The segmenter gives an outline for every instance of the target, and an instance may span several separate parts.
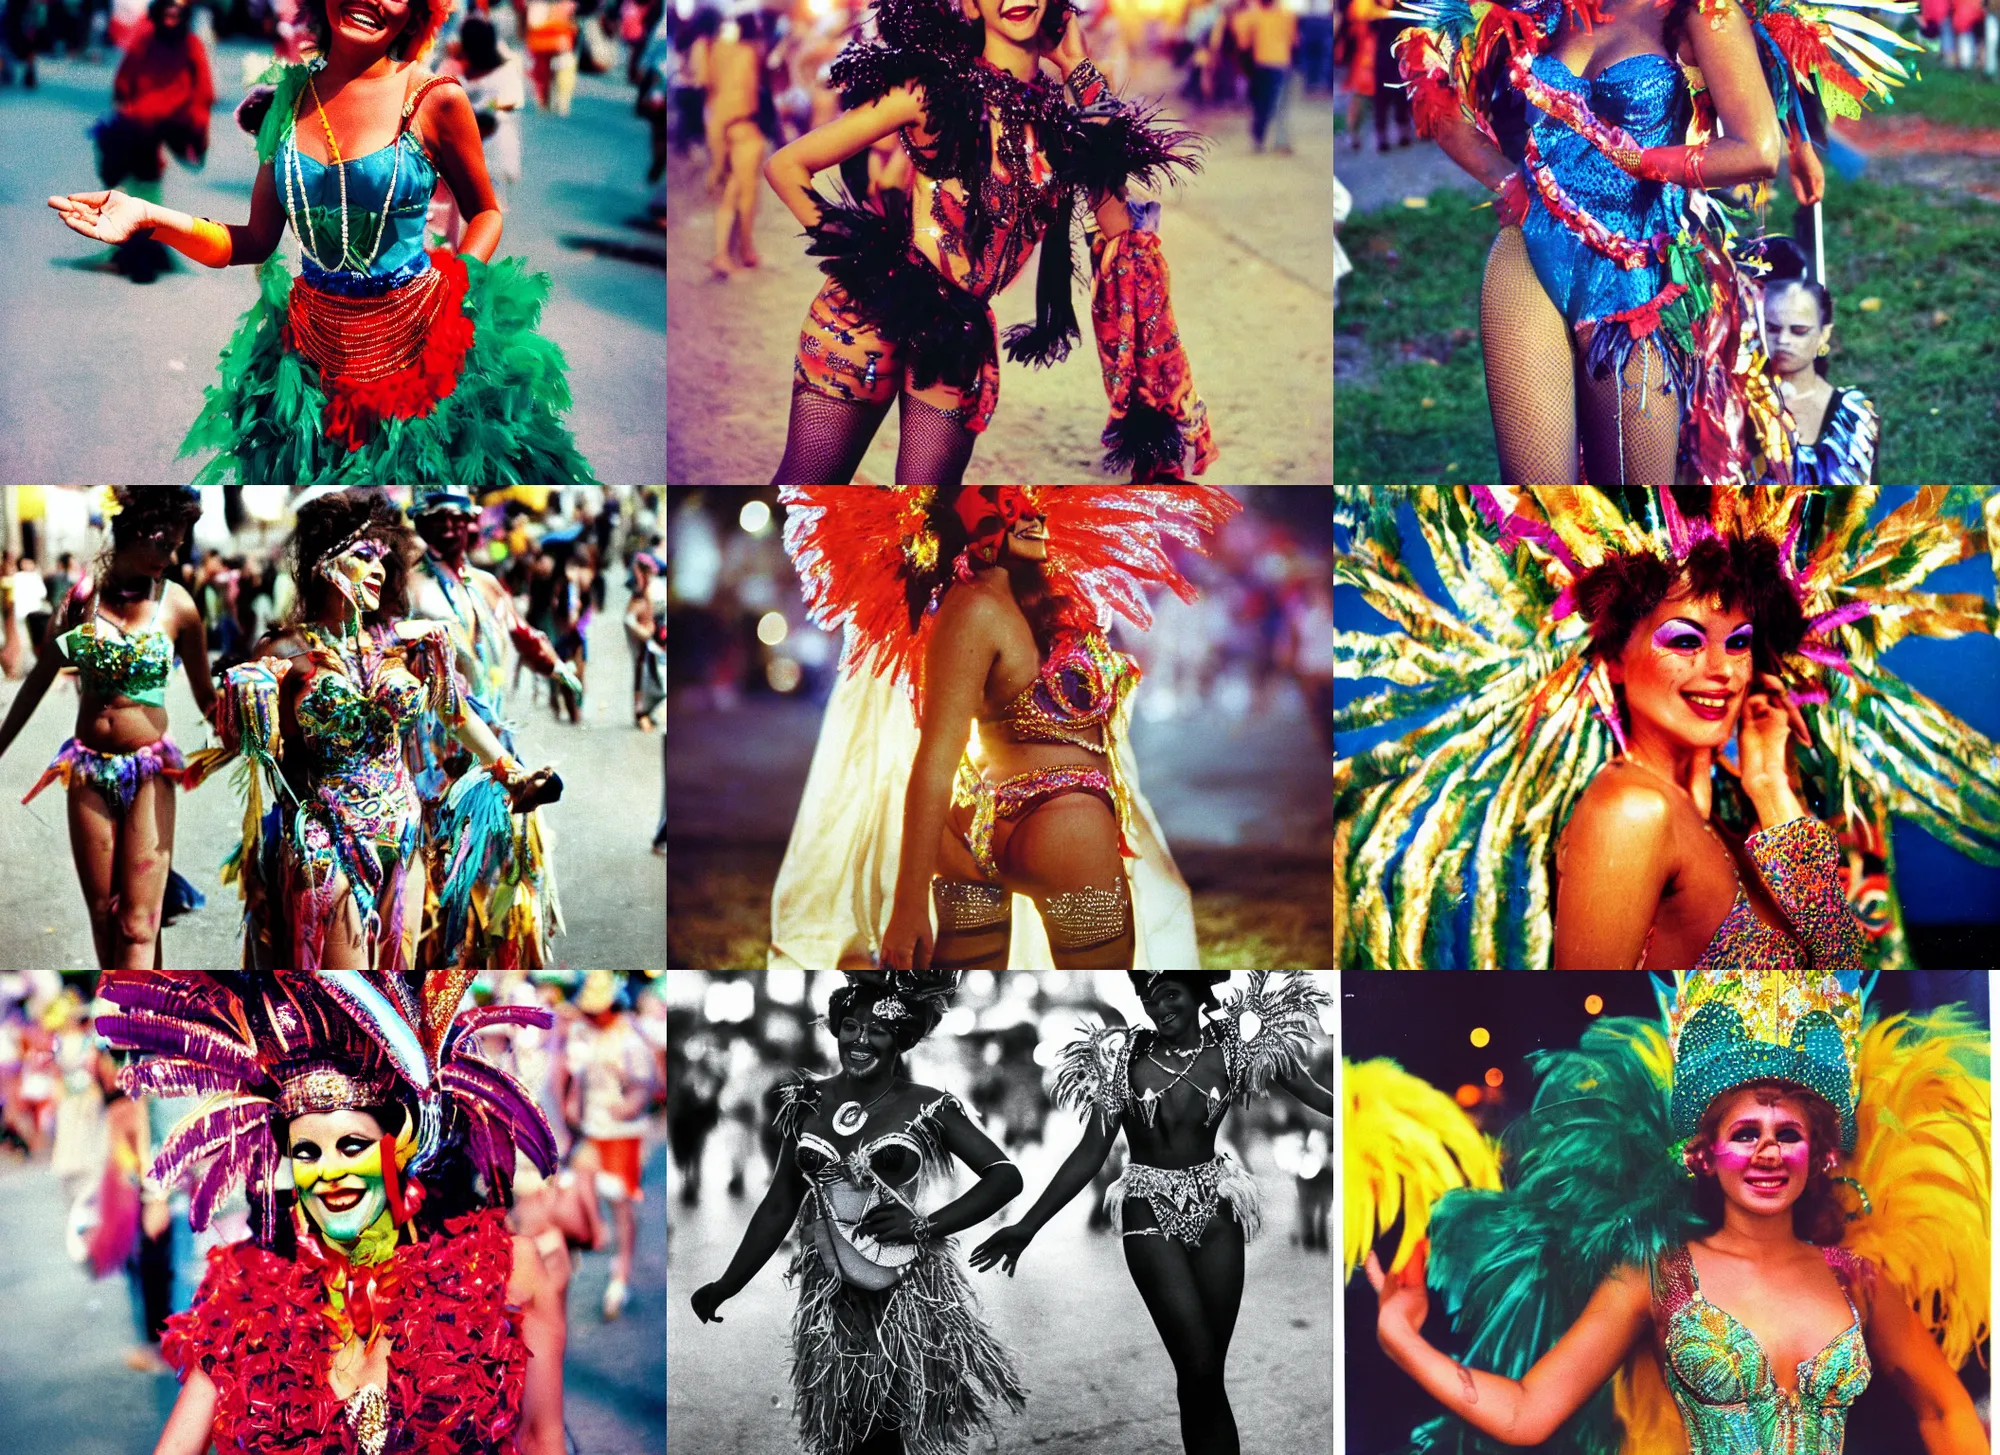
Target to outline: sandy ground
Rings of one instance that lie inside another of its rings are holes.
[[[1189,123],[1212,137],[1204,172],[1164,200],[1161,231],[1170,267],[1174,313],[1221,452],[1204,483],[1325,483],[1331,481],[1331,111],[1326,97],[1293,95],[1293,156],[1251,152],[1246,107],[1194,113]],[[793,356],[801,320],[822,280],[791,217],[766,187],[760,197],[754,231],[764,266],[720,284],[710,282],[706,262],[713,250],[713,204],[703,193],[700,149],[670,168],[668,259],[669,422],[667,479],[678,484],[760,484],[769,480],[783,452]],[[1097,467],[1107,406],[1089,327],[1088,298],[1079,289],[1076,308],[1085,334],[1066,362],[1040,371],[1002,361],[1001,400],[991,428],[975,447],[966,483],[1083,483],[1107,479]],[[1033,320],[1033,257],[1013,285],[994,301],[999,327]],[[893,409],[864,460],[858,482],[892,481],[898,429]],[[1153,97],[1178,90],[1180,74],[1154,57],[1142,65],[1133,92]]]

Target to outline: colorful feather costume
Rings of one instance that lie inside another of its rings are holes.
[[[1698,155],[1691,168],[1670,167],[1659,159],[1717,136],[1715,112],[1697,71],[1660,52],[1630,55],[1590,77],[1578,77],[1551,52],[1565,23],[1586,28],[1606,18],[1594,0],[1405,0],[1398,16],[1413,23],[1394,44],[1421,135],[1465,122],[1517,165],[1527,202],[1521,237],[1544,290],[1578,336],[1583,365],[1599,378],[1621,374],[1629,357],[1652,339],[1683,414],[1680,448],[1683,476],[1715,487],[1750,483],[1764,467],[1787,484],[1795,431],[1769,373],[1761,327],[1761,261],[1738,233],[1730,209],[1703,188]],[[1808,145],[1808,98],[1830,115],[1855,116],[1869,100],[1887,100],[1908,73],[1893,52],[1918,48],[1875,18],[1910,13],[1905,0],[1748,0],[1745,9],[1780,124],[1795,149]],[[1686,27],[1719,24],[1735,0],[1689,0]]]
[[[1448,1191],[1432,1210],[1406,1210],[1404,1241],[1429,1236],[1428,1282],[1452,1317],[1466,1366],[1519,1380],[1575,1321],[1600,1283],[1621,1266],[1653,1267],[1705,1228],[1681,1157],[1688,1106],[1752,1080],[1808,1074],[1853,1109],[1855,1130],[1833,1172],[1860,1185],[1838,1253],[1849,1268],[1864,1259],[1914,1307],[1955,1368],[1987,1337],[1990,1241],[1989,1036],[1958,1007],[1867,1020],[1857,976],[1806,978],[1775,972],[1678,978],[1660,986],[1661,1022],[1619,1017],[1593,1024],[1574,1051],[1539,1051],[1529,1058],[1539,1084],[1531,1109],[1502,1133],[1505,1189]],[[1642,1349],[1541,1448],[1553,1455],[1665,1455],[1688,1446],[1651,1349]],[[1503,1446],[1450,1416],[1414,1431],[1409,1452],[1498,1455]],[[1408,1163],[1443,1159],[1442,1138],[1411,1122],[1397,1130],[1398,1155]],[[1677,1068],[1699,1073],[1700,1095],[1676,1098]],[[1707,1027],[1698,1044],[1687,1033],[1699,1020]]]
[[[1338,501],[1335,521],[1353,531],[1350,549],[1335,553],[1335,576],[1401,629],[1385,635],[1335,631],[1336,677],[1384,679],[1394,685],[1335,711],[1335,735],[1444,708],[1402,739],[1335,762],[1334,937],[1336,968],[1547,968],[1553,951],[1552,847],[1577,800],[1617,745],[1617,712],[1606,673],[1591,666],[1571,587],[1612,549],[1679,558],[1705,533],[1763,533],[1777,540],[1811,630],[1783,673],[1806,715],[1814,746],[1797,754],[1806,802],[1840,834],[1847,897],[1864,923],[1870,965],[1904,969],[1910,964],[1895,893],[1887,818],[1902,814],[1948,845],[1984,863],[2000,863],[2000,752],[1990,740],[1883,669],[1878,657],[1905,636],[1993,632],[1997,611],[1981,596],[1917,591],[1930,571],[1990,551],[2000,540],[2000,496],[1984,499],[1984,533],[1972,521],[1983,491],[1930,486],[1870,528],[1866,521],[1880,491],[1753,487],[1715,491],[1709,516],[1685,517],[1669,492],[1592,488],[1412,487]],[[1411,505],[1451,602],[1433,602],[1406,567],[1395,515],[1399,503]],[[1755,817],[1731,776],[1716,774],[1715,803],[1724,824],[1754,826]]]
[[[1436,1205],[1446,1192],[1465,1187],[1497,1190],[1501,1184],[1497,1145],[1478,1131],[1466,1112],[1450,1097],[1385,1057],[1343,1065],[1344,1117],[1341,1132],[1345,1182],[1345,1247],[1348,1277],[1360,1269],[1374,1243],[1401,1222],[1402,1232],[1388,1271],[1399,1273],[1416,1251]]]
[[[900,848],[902,808],[923,712],[925,660],[939,601],[957,580],[955,562],[942,560],[929,516],[936,499],[935,487],[798,486],[780,492],[789,513],[784,536],[815,625],[844,634],[841,674],[830,703],[774,897],[771,964],[817,968],[871,965],[890,914]],[[1165,550],[1169,538],[1196,549],[1241,507],[1216,486],[1019,488],[1048,521],[1047,574],[1052,591],[1075,601],[1059,642],[1108,633],[1114,614],[1143,630],[1153,622],[1144,589],[1163,585],[1190,602],[1196,592]],[[1124,832],[1135,857],[1127,859],[1141,969],[1196,966],[1191,902],[1141,788],[1129,740],[1129,696],[1102,727],[1115,782],[1129,806]],[[1053,968],[1041,919],[1025,896],[1013,896],[1014,968]]]
[[[273,974],[108,972],[100,991],[119,1011],[99,1018],[96,1030],[114,1046],[142,1054],[119,1074],[128,1093],[206,1098],[163,1142],[151,1176],[189,1189],[189,1223],[199,1231],[238,1183],[248,1183],[254,1241],[216,1249],[193,1308],[170,1321],[162,1352],[184,1375],[199,1366],[215,1384],[214,1443],[224,1452],[339,1455],[432,1450],[497,1455],[514,1448],[528,1357],[517,1311],[505,1303],[514,1254],[503,1211],[519,1152],[546,1175],[555,1169],[555,1142],[532,1096],[506,1073],[473,1053],[476,1033],[499,1024],[549,1026],[547,1010],[514,1006],[458,1011],[474,972],[433,972],[417,990],[399,975],[354,971]],[[393,1231],[389,1245],[364,1258],[360,1242],[348,1255],[299,1224],[296,1257],[276,1251],[280,1211],[290,1196],[275,1181],[284,1157],[275,1130],[292,1116],[380,1106],[392,1100],[416,1109],[400,1136],[383,1138],[381,1169]],[[446,1151],[461,1144],[494,1205],[419,1233],[425,1180]],[[344,1405],[328,1384],[329,1361],[346,1341],[390,1340],[387,1387],[366,1386]]]

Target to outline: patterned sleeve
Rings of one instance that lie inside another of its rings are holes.
[[[1309,977],[1299,973],[1252,972],[1249,988],[1228,1002],[1214,1024],[1221,1039],[1235,1097],[1245,1099],[1266,1094],[1274,1080],[1304,1071],[1320,1031],[1320,1013],[1332,1007],[1332,998]]]
[[[1745,846],[1787,918],[1807,940],[1815,970],[1856,970],[1864,968],[1862,934],[1841,884],[1838,842],[1829,826],[1808,814],[1750,836]]]
[[[1082,1035],[1059,1053],[1050,1073],[1048,1090],[1054,1104],[1082,1115],[1095,1114],[1107,1125],[1115,1125],[1124,1112],[1129,1098],[1129,1063],[1132,1033],[1127,1027],[1084,1028]]]

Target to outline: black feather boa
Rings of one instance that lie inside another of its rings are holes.
[[[1166,469],[1178,470],[1185,446],[1182,428],[1172,415],[1134,399],[1125,415],[1110,422],[1100,438],[1105,446],[1104,469],[1113,474],[1133,471],[1135,483],[1150,480]]]
[[[913,388],[920,390],[940,382],[966,393],[974,388],[982,364],[993,356],[993,332],[985,302],[950,281],[911,249],[912,225],[909,195],[898,188],[881,193],[882,212],[847,201],[821,201],[821,221],[806,230],[812,239],[807,254],[821,258],[820,268],[849,295],[859,316],[895,348],[911,371]]]

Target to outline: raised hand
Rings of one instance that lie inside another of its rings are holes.
[[[1017,1225],[999,1230],[976,1248],[970,1256],[969,1263],[981,1271],[987,1271],[996,1266],[1003,1266],[1009,1277],[1013,1276],[1019,1259],[1032,1241],[1032,1233]]]
[[[1427,1243],[1420,1243],[1413,1256],[1400,1273],[1385,1273],[1373,1251],[1368,1254],[1364,1267],[1371,1285],[1378,1294],[1378,1337],[1386,1338],[1420,1332],[1428,1314],[1428,1298],[1426,1282]]]
[[[1087,58],[1087,51],[1082,31],[1076,14],[1073,10],[1067,20],[1064,32],[1060,40],[1046,50],[1047,57],[1053,61],[1066,78],[1078,63]]]
[[[47,198],[48,205],[59,213],[66,225],[80,234],[108,244],[121,244],[148,225],[148,203],[120,191],[107,190]]]
[[[698,1318],[704,1323],[723,1322],[717,1311],[726,1298],[717,1283],[709,1283],[697,1290],[691,1297],[691,1305]]]

